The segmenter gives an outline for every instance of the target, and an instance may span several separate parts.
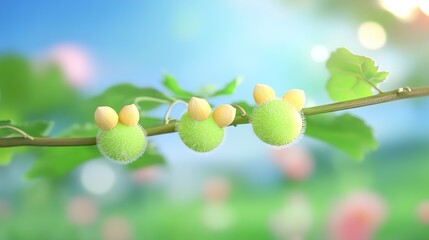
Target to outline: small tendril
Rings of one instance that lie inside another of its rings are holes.
[[[165,125],[169,124],[170,120],[173,120],[174,118],[173,119],[169,119],[170,114],[175,105],[179,103],[185,104],[187,107],[188,103],[182,100],[176,100],[172,102],[166,112],[164,119],[164,125]]]
[[[34,140],[34,136],[33,138],[32,136],[28,134],[24,131],[18,128],[11,126],[0,126],[0,129],[10,129],[22,135],[22,137],[27,139]]]
[[[240,116],[248,120],[250,120],[250,118],[247,113],[241,106],[233,104],[232,106],[240,111]]]

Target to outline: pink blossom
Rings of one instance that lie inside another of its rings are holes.
[[[376,195],[373,193],[364,192],[351,195],[336,204],[330,219],[329,232],[332,240],[368,240],[373,239],[374,232],[378,229],[385,217],[385,206],[382,200]]]
[[[310,153],[306,150],[299,147],[295,146],[293,147],[277,149],[273,150],[273,157],[282,172],[290,179],[296,181],[300,181],[305,179],[312,173],[314,166],[313,159]]]
[[[429,201],[425,201],[419,204],[417,211],[418,217],[421,222],[425,224],[429,224]]]
[[[161,168],[157,166],[149,166],[151,167],[147,167],[136,170],[132,172],[132,179],[136,182],[142,184],[147,184],[155,182],[159,180],[163,177],[163,173]]]
[[[107,218],[103,223],[101,229],[101,235],[103,240],[119,240],[117,239],[123,240],[132,239],[133,235],[133,230],[131,224],[128,219],[118,216],[114,216]]]
[[[69,201],[67,208],[67,215],[70,221],[74,224],[80,226],[84,226],[89,225],[94,222],[98,215],[98,208],[95,202],[90,199],[91,198],[85,197],[75,197]]]
[[[87,50],[80,46],[75,44],[64,43],[56,46],[51,49],[48,56],[49,60],[59,65],[65,76],[70,85],[74,87],[79,88],[83,87],[89,84],[93,76],[94,72],[94,68],[92,60]]]
[[[219,177],[215,177],[215,178],[210,179],[204,184],[203,189],[204,198],[208,201],[211,202],[223,202],[228,198],[230,191],[230,184],[223,178]]]

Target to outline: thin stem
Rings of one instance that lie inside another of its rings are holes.
[[[145,101],[156,102],[163,103],[167,104],[171,102],[163,99],[161,99],[150,97],[138,97],[134,99],[134,103],[138,106],[138,103]]]
[[[0,129],[10,129],[22,135],[23,137],[23,138],[27,139],[34,140],[34,136],[33,138],[32,136],[28,134],[24,131],[18,128],[11,126],[0,126]]]
[[[320,114],[339,111],[356,108],[378,104],[393,101],[418,97],[429,96],[429,86],[426,87],[412,88],[407,87],[394,90],[367,97],[346,101],[302,109],[304,113],[307,116]],[[94,145],[96,144],[95,137],[89,138],[34,138],[33,140],[23,137],[21,138],[0,138],[0,147],[29,146],[83,146]],[[167,124],[146,129],[148,136],[152,136],[176,132],[175,123],[169,123]],[[231,125],[249,124],[249,118],[241,116],[237,116]]]
[[[164,119],[164,125],[169,124],[169,117],[171,112],[175,105],[179,103],[182,103],[186,105],[188,104],[185,101],[181,100],[174,100],[176,101],[172,102],[166,112]]]

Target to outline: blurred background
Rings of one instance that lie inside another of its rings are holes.
[[[226,138],[220,147],[210,154],[197,154],[186,148],[175,133],[150,138],[165,158],[167,163],[130,171],[103,158],[87,161],[61,177],[38,179],[25,178],[40,148],[14,155],[10,163],[0,167],[0,239],[325,239],[354,240],[377,239],[429,239],[429,97],[383,104],[349,111],[372,127],[380,146],[360,163],[326,144],[305,136],[297,145],[283,149],[272,149],[255,137],[249,124],[226,130]],[[214,98],[210,101],[215,105],[243,100],[252,103],[252,89],[257,82],[271,85],[279,95],[291,88],[305,89],[308,107],[330,103],[325,87],[329,76],[324,64],[330,52],[342,46],[357,54],[373,58],[381,70],[390,72],[388,80],[379,86],[382,90],[392,90],[399,87],[429,85],[429,1],[407,0],[352,1],[336,0],[310,0],[128,1],[121,3],[110,1],[32,1],[0,0],[0,118],[21,121],[45,120],[56,122],[51,127],[52,136],[80,121],[78,109],[86,109],[83,99],[100,94],[110,86],[121,83],[131,83],[137,86],[164,89],[161,82],[164,72],[173,75],[186,90],[202,91],[223,85],[240,75],[244,80],[234,95]],[[186,110],[183,106],[175,109],[171,115],[178,117]],[[150,113],[161,118],[167,108],[160,108]],[[29,80],[19,84],[11,80],[16,77]],[[0,160],[10,153],[0,148]],[[64,159],[51,160],[61,163]]]

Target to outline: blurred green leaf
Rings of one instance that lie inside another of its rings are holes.
[[[34,137],[40,137],[48,135],[52,124],[49,122],[44,122],[40,121],[20,124],[15,124],[10,121],[3,121],[9,125],[15,127],[22,130],[28,134]],[[0,148],[0,165],[5,165],[9,164],[14,154],[20,152],[24,152],[30,148],[20,148]],[[16,136],[21,137],[19,136],[23,136],[12,129],[4,128],[0,130],[0,137],[11,137]]]
[[[14,119],[21,120],[53,112],[62,108],[63,110],[75,100],[76,94],[75,90],[69,86],[62,73],[57,66],[50,64],[36,69],[29,61],[22,57],[15,55],[5,55],[0,58],[0,108],[2,109],[0,116]]]
[[[254,108],[255,107],[251,105],[244,101],[238,101],[240,102],[235,102],[231,104],[234,105],[238,105],[240,106],[246,111],[247,115],[252,115],[252,113]],[[239,115],[241,114],[240,111],[237,110],[237,113],[235,114]]]
[[[11,125],[11,120],[0,120],[0,126]]]
[[[142,116],[144,117],[141,117],[139,122],[142,127],[144,128],[148,128],[160,125],[164,124],[163,123],[163,119],[159,118],[157,118]]]
[[[99,95],[92,98],[82,104],[77,111],[79,113],[82,122],[86,122],[93,121],[93,116],[95,109],[99,106],[108,106],[113,108],[119,113],[123,106],[133,103],[137,97],[147,97],[162,100],[168,102],[172,101],[161,92],[153,88],[142,88],[135,86],[131,84],[119,84],[109,88]],[[146,111],[151,110],[160,106],[167,103],[148,101],[142,101],[137,103],[142,111]]]
[[[47,136],[51,128],[52,124],[53,123],[42,121],[37,121],[33,122],[29,122],[20,124],[14,124],[12,121],[9,125],[17,128],[25,132],[31,136],[36,137],[38,137]],[[18,136],[22,135],[11,129],[5,128],[4,128],[5,129],[0,129],[0,137]]]
[[[0,166],[3,165],[8,165],[10,162],[12,158],[13,154],[13,149],[11,148],[0,148]]]
[[[349,114],[338,115],[332,114],[324,114],[320,115],[315,115],[306,117],[307,123],[306,135],[316,138],[329,144],[343,151],[352,157],[358,160],[362,160],[365,154],[377,148],[378,144],[373,135],[372,129],[362,120]]]
[[[172,76],[168,74],[164,74],[164,76],[163,85],[178,97],[180,98],[189,99],[195,95],[187,91],[180,87],[180,86],[176,79]]]
[[[228,95],[232,95],[235,91],[238,86],[242,81],[242,79],[241,77],[237,77],[227,84],[224,88],[219,90],[215,92],[212,96]]]
[[[369,58],[352,54],[351,52],[344,48],[340,48],[333,52],[327,62],[327,67],[331,75],[330,79],[328,80],[327,89],[330,97],[335,101],[344,101],[373,95],[372,91],[377,84],[385,80],[389,72],[378,72],[378,66],[375,66],[374,61]]]
[[[197,96],[204,97],[202,98],[207,98],[211,96],[217,91],[217,87],[216,84],[207,84],[202,86],[201,86],[195,94]]]
[[[165,160],[163,156],[159,153],[156,147],[151,143],[149,143],[144,155],[132,163],[128,165],[127,164],[128,169],[133,170],[146,167],[152,165],[154,165],[159,164],[157,165],[165,164]]]
[[[101,156],[101,155],[96,146],[80,146],[78,147],[66,147],[44,148],[43,147],[41,155],[37,159],[27,174],[28,178],[46,177],[51,178],[61,177],[62,176],[80,164],[87,161]],[[84,125],[74,125],[67,131],[60,136],[62,137],[93,137],[98,133],[98,128],[93,124],[86,124]]]

